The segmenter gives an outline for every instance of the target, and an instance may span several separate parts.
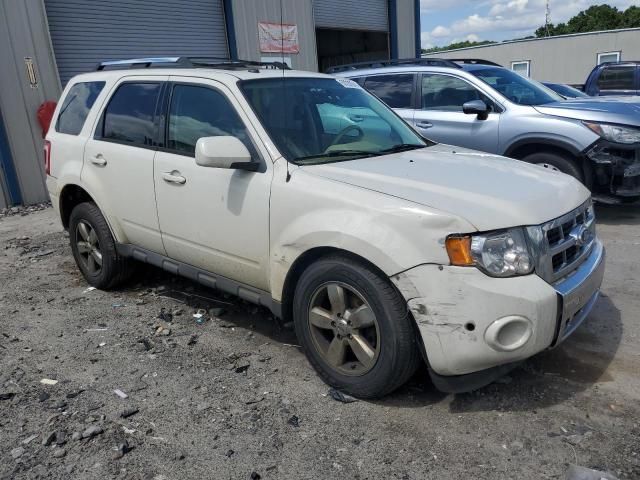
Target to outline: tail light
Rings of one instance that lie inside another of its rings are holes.
[[[45,172],[47,175],[51,175],[51,142],[47,140],[45,140],[44,145],[44,160]]]

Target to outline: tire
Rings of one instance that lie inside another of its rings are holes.
[[[384,396],[404,384],[416,370],[421,360],[413,320],[408,311],[405,301],[389,281],[372,269],[345,256],[330,256],[315,262],[304,271],[296,286],[293,309],[294,323],[297,336],[309,361],[324,381],[331,386],[359,398],[376,398]],[[347,308],[342,316],[335,313],[334,303],[331,299],[340,298],[339,291],[341,287]],[[345,346],[342,355],[329,354],[335,341],[342,341]],[[332,323],[340,322],[336,327],[328,327],[325,323],[330,317]],[[341,358],[338,362],[330,363],[329,359]],[[342,359],[345,363],[338,367]],[[364,353],[373,353],[373,357]],[[322,328],[315,326],[322,323]],[[364,357],[366,362],[359,361]]]
[[[584,175],[579,165],[573,160],[562,155],[550,152],[539,152],[526,156],[523,161],[541,166],[549,169],[556,170],[569,175],[575,178],[579,181],[584,184]]]
[[[116,244],[105,219],[97,206],[91,202],[79,203],[71,212],[69,227],[69,235],[73,256],[82,274],[90,285],[100,289],[110,289],[120,285],[128,279],[133,271],[132,261],[119,255],[116,250]],[[101,266],[97,260],[101,258]]]

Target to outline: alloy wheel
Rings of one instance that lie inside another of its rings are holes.
[[[343,375],[354,376],[360,376],[371,370],[375,365],[380,353],[380,329],[374,311],[361,294],[351,287],[345,284],[337,282],[330,282],[319,287],[311,298],[308,317],[309,327],[314,346],[323,359],[329,366]]]
[[[99,240],[96,232],[90,223],[84,220],[80,220],[76,227],[75,238],[77,250],[81,261],[86,269],[91,275],[95,275],[99,274],[102,268],[102,255],[100,248]]]

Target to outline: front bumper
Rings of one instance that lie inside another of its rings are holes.
[[[495,278],[487,276],[476,268],[428,265],[419,266],[393,277],[393,281],[405,298],[417,324],[425,349],[430,368],[437,376],[456,377],[474,374],[474,378],[489,369],[499,372],[501,366],[513,365],[559,343],[568,337],[587,316],[595,304],[604,273],[604,249],[597,239],[589,256],[581,266],[566,278],[552,286],[535,274],[510,278]],[[477,388],[477,381],[468,377],[469,388]],[[485,384],[493,379],[488,378]]]
[[[603,140],[599,140],[586,151],[586,157],[590,160],[594,175],[592,189],[598,193],[610,194],[620,197],[635,197],[640,196],[640,146],[636,145],[628,145],[616,144]]]

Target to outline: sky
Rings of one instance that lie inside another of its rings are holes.
[[[451,43],[466,40],[472,41],[489,40],[500,41],[533,35],[535,30],[545,23],[545,0],[421,0],[422,49],[437,46],[445,46]],[[579,12],[593,5],[606,3],[623,10],[634,4],[638,4],[638,0],[550,0],[551,23],[565,22]]]

